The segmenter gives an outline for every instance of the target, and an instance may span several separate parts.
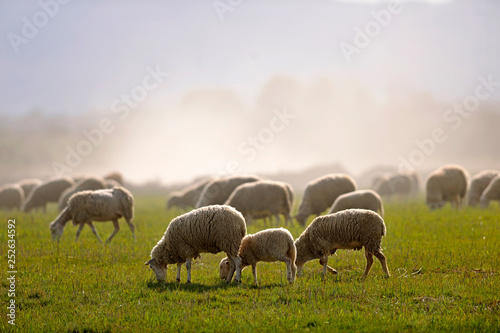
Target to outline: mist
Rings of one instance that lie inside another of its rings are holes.
[[[46,9],[36,2],[28,6],[11,3],[0,3],[1,32],[4,37],[0,50],[0,159],[2,183],[33,177],[44,178],[62,174],[122,172],[128,180],[135,182],[179,183],[207,175],[250,173],[271,175],[336,164],[355,176],[379,166],[387,166],[404,171],[412,168],[424,173],[444,163],[460,163],[472,172],[487,168],[500,169],[499,141],[500,111],[500,48],[497,42],[500,29],[500,4],[493,1],[451,1],[440,4],[428,2],[401,2],[394,9],[385,2],[374,3],[335,1],[246,2],[222,9],[211,2],[199,3],[116,2],[60,4],[54,0],[51,13],[56,13],[29,38],[23,35],[29,22]]]

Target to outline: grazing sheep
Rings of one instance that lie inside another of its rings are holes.
[[[61,195],[59,199],[58,205],[60,212],[67,206],[69,198],[74,194],[81,191],[90,190],[96,190],[103,189],[107,188],[105,180],[101,177],[89,175],[72,186],[66,189]]]
[[[255,283],[258,284],[256,266],[259,261],[268,262],[283,261],[286,265],[288,283],[293,284],[295,279],[296,271],[295,258],[296,260],[296,250],[293,238],[290,232],[283,228],[275,228],[261,231],[254,234],[248,235],[243,238],[239,249],[238,256],[242,259],[241,268],[251,265]],[[230,263],[227,257],[221,260],[219,267],[220,279],[226,279],[230,270]]]
[[[295,242],[297,253],[296,263],[297,267],[297,272],[300,274],[304,264],[310,260],[319,259],[320,264],[323,265],[323,276],[325,276],[327,270],[334,274],[338,272],[328,265],[328,257],[336,252],[337,249],[352,249],[359,250],[364,246],[367,262],[363,277],[368,275],[373,263],[373,254],[379,260],[386,275],[390,276],[387,266],[386,259],[381,250],[381,242],[382,238],[386,233],[386,228],[383,219],[376,213],[370,210],[356,209],[349,209],[332,214],[318,217],[311,222],[311,223]]]
[[[195,207],[198,208],[205,206],[219,204],[224,204],[228,198],[235,188],[242,184],[257,181],[262,179],[256,176],[232,176],[225,178],[215,179],[209,182],[204,188]]]
[[[445,165],[432,172],[429,176],[426,183],[426,202],[430,210],[433,210],[437,208],[442,208],[445,204],[448,201],[458,209],[460,208],[462,201],[466,194],[467,190],[467,180],[468,178],[467,173],[461,166],[455,165]]]
[[[384,210],[383,206],[382,199],[379,194],[374,191],[370,190],[359,190],[347,193],[342,195],[337,198],[328,212],[330,214],[340,211],[353,208],[366,209],[371,210],[375,212],[379,212],[382,217],[384,216]]]
[[[250,223],[251,219],[265,218],[269,216],[275,215],[279,224],[280,220],[279,214],[283,214],[286,222],[291,221],[292,203],[289,194],[291,190],[291,186],[282,182],[260,180],[255,182],[247,183],[240,185],[234,190],[225,203],[225,204],[233,207],[243,214],[247,223]]]
[[[185,209],[189,207],[194,207],[198,201],[202,193],[204,188],[213,178],[208,178],[197,182],[185,188],[179,192],[173,192],[170,196],[167,203],[167,209],[171,209],[173,207],[178,207],[182,209]]]
[[[350,192],[355,191],[357,186],[354,180],[350,176],[343,174],[329,174],[309,182],[306,187],[302,201],[299,207],[299,212],[295,217],[300,224],[304,226],[308,217],[313,214],[320,215],[325,210],[331,207],[336,198],[340,195]]]
[[[401,198],[408,198],[414,191],[416,178],[410,174],[401,173],[399,174],[395,174],[390,176],[386,176],[379,180],[374,189],[381,196],[390,198],[395,195],[399,196]]]
[[[480,204],[481,208],[487,208],[491,200],[496,200],[496,201],[500,200],[500,175],[497,175],[489,184],[483,192],[480,198]]]
[[[50,179],[44,182],[33,190],[30,195],[26,200],[23,209],[24,212],[28,212],[36,208],[41,208],[45,213],[47,203],[52,202],[58,202],[59,198],[63,191],[72,186],[75,182],[70,178],[65,176],[63,177]]]
[[[123,187],[115,187],[111,189],[91,190],[78,192],[72,195],[68,201],[68,205],[50,225],[51,234],[54,240],[59,240],[62,235],[65,226],[68,221],[72,220],[74,225],[80,225],[76,235],[76,240],[78,240],[80,234],[85,224],[88,224],[94,234],[101,243],[102,241],[93,225],[93,221],[99,222],[112,221],[115,229],[106,242],[110,242],[119,230],[118,218],[123,217],[126,221],[131,230],[133,237],[135,241],[135,227],[132,221],[134,217],[134,199],[131,193]]]
[[[151,260],[145,263],[153,270],[158,281],[164,281],[167,273],[167,264],[177,264],[177,271],[176,280],[180,283],[180,272],[182,264],[186,263],[187,275],[187,283],[191,283],[191,259],[200,257],[200,253],[216,253],[224,251],[230,260],[230,271],[225,281],[230,282],[236,270],[235,282],[241,282],[241,258],[237,255],[242,240],[246,233],[245,221],[241,213],[229,206],[223,205],[213,205],[196,209],[174,218],[167,227],[166,232],[151,252]]]
[[[124,179],[123,175],[119,172],[115,172],[117,171],[104,175],[103,178],[106,180],[113,180],[120,184],[122,187],[124,184]]]
[[[24,196],[24,192],[21,186],[17,184],[9,184],[0,187],[0,209],[5,209],[9,210],[12,209],[16,209],[20,210],[23,204],[25,198]]]
[[[38,179],[25,179],[18,182],[17,181],[18,186],[19,184],[23,190],[24,194],[24,198],[28,198],[32,191],[37,187],[42,184],[42,181]]]
[[[500,174],[500,171],[496,170],[486,170],[481,172],[480,172],[471,178],[471,179],[467,196],[467,205],[475,207],[479,202],[482,194],[494,177]]]

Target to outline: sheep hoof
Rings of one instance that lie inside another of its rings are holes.
[[[176,278],[176,282],[180,282],[180,278]]]
[[[192,281],[188,280],[187,279],[186,284],[191,284],[191,282]]]

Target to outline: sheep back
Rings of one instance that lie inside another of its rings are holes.
[[[174,207],[184,208],[189,207],[194,207],[198,201],[206,185],[213,179],[208,178],[203,180],[202,180],[191,185],[178,192],[173,192],[169,198],[167,205],[167,209]]]
[[[20,185],[23,190],[25,199],[28,198],[32,191],[37,187],[42,184],[42,181],[38,179],[24,179],[16,183],[19,185]]]
[[[151,252],[151,257],[161,264],[184,263],[187,258],[196,258],[202,253],[206,252],[211,253],[217,253],[223,251],[229,255],[236,256],[238,253],[242,238],[246,235],[246,228],[245,221],[241,213],[229,206],[223,205],[212,205],[196,209],[174,218],[167,227],[166,232]]]
[[[242,184],[257,181],[261,179],[256,176],[234,176],[225,178],[215,179],[209,182],[204,188],[195,207],[198,208],[209,205],[220,205],[225,203],[227,199],[234,190],[237,187]]]
[[[96,176],[88,176],[76,183],[72,186],[63,191],[59,199],[58,205],[60,210],[64,209],[67,206],[69,198],[74,194],[81,191],[90,190],[96,190],[103,189],[107,188],[106,182],[103,178]]]
[[[380,211],[382,216],[384,213],[382,199],[379,194],[372,190],[359,190],[343,194],[338,197],[333,204],[328,213],[329,214],[348,209],[356,208],[361,209],[367,209],[376,212]]]

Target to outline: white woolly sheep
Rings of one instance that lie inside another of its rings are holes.
[[[123,217],[126,221],[131,230],[134,241],[135,239],[135,227],[132,221],[134,217],[134,199],[131,193],[123,187],[115,187],[111,189],[105,189],[93,191],[83,191],[73,194],[68,201],[68,205],[50,225],[51,234],[54,240],[59,240],[62,235],[65,226],[69,220],[73,220],[73,225],[80,225],[76,235],[76,240],[78,240],[80,234],[85,224],[88,224],[94,234],[101,243],[102,241],[93,225],[93,221],[99,222],[112,221],[114,226],[114,231],[109,237],[106,242],[110,242],[119,230],[118,218]]]
[[[60,212],[67,206],[69,198],[74,194],[81,191],[90,190],[96,190],[103,189],[107,188],[105,180],[102,178],[97,176],[89,175],[72,186],[66,189],[61,195],[59,199],[58,205]]]
[[[356,208],[361,209],[366,209],[371,210],[375,212],[379,212],[382,217],[384,216],[384,210],[383,206],[382,199],[379,194],[374,191],[370,190],[358,190],[352,192],[346,193],[337,197],[337,198],[328,212],[330,214],[343,210]]]
[[[42,181],[38,179],[24,179],[16,183],[23,189],[24,194],[24,198],[28,198],[32,191],[37,187],[42,184]]]
[[[180,272],[182,264],[186,263],[187,275],[187,283],[191,283],[191,262],[193,258],[199,258],[201,253],[217,253],[222,251],[226,253],[230,261],[231,268],[226,280],[230,283],[236,270],[235,282],[241,282],[241,258],[237,255],[242,240],[246,233],[245,221],[241,213],[229,206],[223,205],[212,205],[196,209],[174,218],[168,226],[165,233],[151,252],[151,260],[145,263],[153,270],[158,281],[164,281],[167,273],[167,264],[177,264],[176,282],[180,282]]]
[[[304,226],[308,217],[314,214],[318,216],[324,211],[332,206],[333,203],[338,196],[350,192],[355,191],[357,186],[355,181],[350,176],[343,174],[329,174],[309,182],[306,187],[298,213],[295,217],[300,224]]]
[[[461,166],[455,165],[445,165],[432,172],[429,176],[426,183],[426,202],[430,210],[443,207],[448,200],[453,205],[455,205],[457,209],[459,209],[467,191],[467,180],[468,178],[467,173]]]
[[[224,204],[228,198],[235,188],[242,184],[257,181],[262,179],[256,176],[231,176],[231,177],[215,179],[209,182],[204,188],[195,207],[198,208],[209,205]]]
[[[376,213],[370,210],[356,209],[349,209],[332,214],[318,217],[311,222],[311,223],[295,242],[297,253],[296,263],[297,267],[297,271],[299,275],[305,263],[311,260],[320,259],[320,264],[323,265],[323,276],[325,276],[327,270],[334,274],[338,272],[328,265],[328,257],[336,252],[337,249],[351,249],[360,250],[363,246],[365,249],[365,256],[367,261],[363,277],[368,275],[373,263],[373,255],[375,255],[380,262],[387,277],[390,276],[385,257],[381,251],[381,242],[382,238],[386,233],[386,228],[383,219]]]
[[[284,217],[286,222],[291,221],[292,203],[289,194],[291,190],[291,186],[285,183],[275,181],[261,180],[255,182],[247,183],[240,185],[234,190],[225,203],[225,204],[233,207],[243,214],[247,223],[254,219],[265,218],[274,215],[279,223],[281,213]]]
[[[243,237],[238,254],[242,261],[241,265],[242,269],[247,266],[252,266],[252,271],[254,278],[255,284],[258,284],[256,266],[258,262],[270,262],[281,261],[286,264],[287,272],[287,279],[290,284],[294,283],[296,272],[296,267],[295,263],[296,257],[296,250],[293,238],[290,232],[283,228],[274,228],[265,230]],[[220,279],[226,279],[230,270],[230,263],[228,258],[223,258],[220,263],[219,268]]]
[[[480,204],[481,208],[487,208],[491,200],[499,201],[500,199],[500,175],[497,175],[489,184],[483,192],[480,198]]]
[[[469,189],[467,195],[467,205],[475,207],[479,202],[482,194],[494,177],[500,174],[500,171],[496,170],[485,170],[480,172],[472,177],[470,181]]]
[[[47,203],[52,202],[56,202],[57,204],[59,198],[63,191],[72,186],[75,182],[70,178],[65,176],[63,177],[50,179],[44,182],[33,190],[30,195],[26,200],[23,206],[23,211],[28,212],[36,208],[41,208],[45,213]]]
[[[199,181],[185,188],[181,191],[177,192],[173,192],[170,196],[167,202],[167,209],[171,209],[173,207],[178,207],[182,209],[185,209],[189,207],[194,207],[198,201],[205,187],[213,178],[208,178]]]
[[[0,209],[5,209],[9,210],[12,209],[16,209],[20,210],[23,204],[24,200],[24,192],[22,188],[17,184],[9,184],[0,187]]]

